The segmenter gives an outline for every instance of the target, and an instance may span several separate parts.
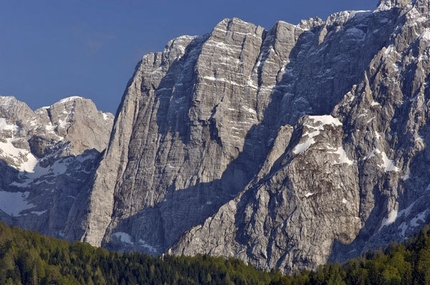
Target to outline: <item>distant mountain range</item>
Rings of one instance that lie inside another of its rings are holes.
[[[67,98],[51,106],[34,111],[12,97],[0,97],[0,219],[7,223],[70,240],[79,240],[121,251],[140,251],[152,254],[205,254],[235,257],[262,269],[278,268],[285,272],[314,268],[329,261],[342,261],[393,241],[403,241],[430,221],[430,121],[430,17],[428,0],[383,0],[375,11],[345,11],[331,15],[326,21],[316,18],[303,20],[298,26],[279,21],[269,30],[235,18],[222,20],[209,34],[197,37],[183,36],[170,41],[162,52],[148,54],[139,62],[124,94],[116,116],[98,111],[90,100],[79,97]]]

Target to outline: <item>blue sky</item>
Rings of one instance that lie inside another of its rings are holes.
[[[19,0],[0,0],[0,95],[12,95],[25,102],[33,109],[52,104],[65,97],[77,95],[92,99],[101,110],[115,113],[127,83],[141,57],[148,52],[161,51],[169,40],[181,35],[200,35],[210,32],[215,25],[224,18],[237,17],[269,29],[279,20],[296,24],[302,19],[317,16],[325,20],[331,13],[344,10],[374,10],[379,0],[312,0],[304,1],[272,0],[220,0],[216,1],[196,0],[169,1],[165,0],[84,0],[50,0],[29,1]]]

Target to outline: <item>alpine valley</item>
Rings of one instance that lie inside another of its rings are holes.
[[[343,261],[394,241],[400,242],[419,231],[430,220],[430,0],[381,0],[374,11],[346,11],[333,14],[326,20],[315,18],[304,20],[297,25],[279,22],[269,30],[235,18],[222,20],[209,34],[201,36],[184,36],[171,40],[162,52],[147,54],[141,60],[127,86],[116,115],[100,112],[90,100],[79,97],[72,97],[35,111],[12,97],[0,97],[0,219],[9,224],[70,240],[77,240],[119,251],[140,251],[155,255],[169,254],[188,255],[205,254],[238,258],[253,266],[267,270],[277,268],[284,272],[315,268],[329,261]]]

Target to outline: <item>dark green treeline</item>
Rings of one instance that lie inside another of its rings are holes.
[[[110,252],[101,248],[95,248],[87,244],[78,242],[72,243],[40,235],[34,232],[26,231],[0,223],[0,284],[166,284],[430,284],[430,248],[429,227],[425,226],[420,233],[403,244],[391,244],[387,249],[370,252],[343,265],[337,264],[329,264],[321,267],[315,272],[306,271],[290,276],[283,276],[277,271],[267,272],[257,270],[236,259],[230,259],[200,255],[193,257],[182,257],[166,256],[158,258],[138,253],[126,253]]]

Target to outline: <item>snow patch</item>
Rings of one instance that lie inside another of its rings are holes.
[[[385,59],[390,56],[393,51],[394,51],[394,47],[393,45],[389,45],[385,50],[384,52],[383,59]]]
[[[45,211],[32,211],[31,214],[34,214],[39,216],[47,212],[47,210],[43,210]]]
[[[401,178],[404,182],[405,181],[409,179],[410,179],[410,171],[411,170],[407,169],[404,174]]]
[[[71,96],[66,98],[65,98],[59,101],[58,103],[64,104],[65,103],[71,102],[77,100],[85,100],[85,98],[78,96]]]
[[[377,7],[376,12],[381,11],[385,11],[389,10],[393,8],[393,5],[392,0],[383,0],[385,1],[381,1],[380,5]]]
[[[338,159],[338,163],[341,164],[353,165],[354,163],[354,161],[348,158],[348,157],[343,147],[339,147],[333,151],[329,151],[328,153],[337,154],[339,155]]]
[[[66,129],[70,124],[70,122],[63,120],[60,119],[58,122],[58,126],[64,129]]]
[[[309,192],[305,194],[306,199],[307,198],[312,196],[316,194],[314,193]]]
[[[394,161],[389,159],[386,154],[387,153],[383,152],[381,153],[383,162],[382,166],[381,164],[378,166],[386,170],[384,171],[387,172],[393,171],[398,172],[399,170],[399,168],[395,166]]]
[[[410,213],[416,202],[413,202],[412,204],[407,207],[407,208],[402,210],[398,213],[398,217],[400,217],[404,215],[406,217],[408,217]]]
[[[377,149],[373,149],[372,152],[370,152],[367,156],[362,159],[365,160],[366,160],[371,158],[375,156],[375,153],[378,154],[381,152]]]
[[[139,243],[140,245],[149,250],[149,252],[156,253],[157,253],[157,249],[149,244],[145,241],[141,239],[140,238]]]
[[[405,222],[401,222],[403,223],[397,228],[400,230],[401,230],[401,234],[404,238],[405,237],[405,233],[408,227],[406,223]]]
[[[430,28],[426,28],[420,37],[423,40],[430,41]],[[430,46],[430,43],[429,44]]]
[[[123,232],[117,232],[112,235],[117,238],[121,241],[121,242],[129,244],[135,244],[132,241],[132,240],[131,236],[127,233]]]
[[[299,154],[305,152],[311,145],[315,143],[315,140],[312,138],[316,136],[321,132],[317,131],[315,132],[314,132],[306,134],[308,137],[308,138],[305,142],[297,144],[293,151],[294,154]]]
[[[309,116],[310,119],[315,121],[317,122],[321,122],[324,124],[322,125],[327,125],[342,126],[342,124],[339,119],[334,117],[330,115],[324,115],[320,116]]]
[[[243,109],[248,112],[252,114],[256,115],[257,113],[254,109],[245,107],[244,105],[243,108]]]
[[[57,176],[66,173],[69,159],[62,159],[57,161],[52,165],[46,168],[41,166],[37,160],[35,167],[34,165],[32,172],[26,172],[21,175],[21,179],[24,179],[25,181],[21,183],[15,182],[11,183],[10,186],[27,187],[36,180],[44,176]],[[37,183],[39,184],[47,181],[38,181]],[[46,182],[49,184],[54,184],[52,183]]]
[[[354,27],[352,28],[351,28],[346,31],[346,35],[350,36],[356,39],[357,40],[364,40],[366,34],[360,29]]]
[[[398,166],[397,168],[393,160],[390,160],[387,156],[385,152],[381,152],[381,151],[377,149],[373,149],[371,153],[370,153],[365,157],[362,159],[365,160],[369,159],[373,157],[377,154],[381,154],[382,164],[378,164],[379,167],[383,169],[384,169],[385,172],[392,172],[390,171],[398,172],[399,170]]]
[[[427,211],[429,210],[425,210],[425,211],[415,216],[410,222],[410,226],[415,227],[421,226],[422,225],[417,222],[420,221],[422,222],[420,223],[425,223],[427,215]]]
[[[0,118],[0,131],[3,130],[8,130],[13,132],[17,131],[18,127],[18,126],[13,124],[13,125],[8,124],[5,118]]]
[[[320,116],[309,116],[308,118],[318,124],[316,126],[308,124],[303,124],[309,129],[313,131],[311,132],[307,132],[303,134],[302,133],[302,138],[306,137],[307,138],[304,142],[297,144],[293,151],[294,154],[299,154],[305,152],[311,145],[315,143],[314,137],[315,137],[320,134],[320,131],[324,130],[324,126],[327,125],[338,126],[342,126],[342,124],[339,119],[335,118],[330,115],[324,115]]]
[[[0,157],[12,160],[14,162],[10,165],[20,171],[33,172],[36,165],[38,161],[34,155],[25,149],[16,148],[12,143],[13,139],[7,139],[6,142],[0,142]]]
[[[26,210],[34,207],[36,206],[32,204],[27,202],[28,197],[30,193],[28,192],[12,192],[0,191],[0,210],[11,216],[19,216],[21,211]]]
[[[393,209],[388,215],[388,217],[383,219],[382,223],[381,228],[385,226],[387,226],[395,222],[397,218],[398,214],[398,210],[397,209]]]

